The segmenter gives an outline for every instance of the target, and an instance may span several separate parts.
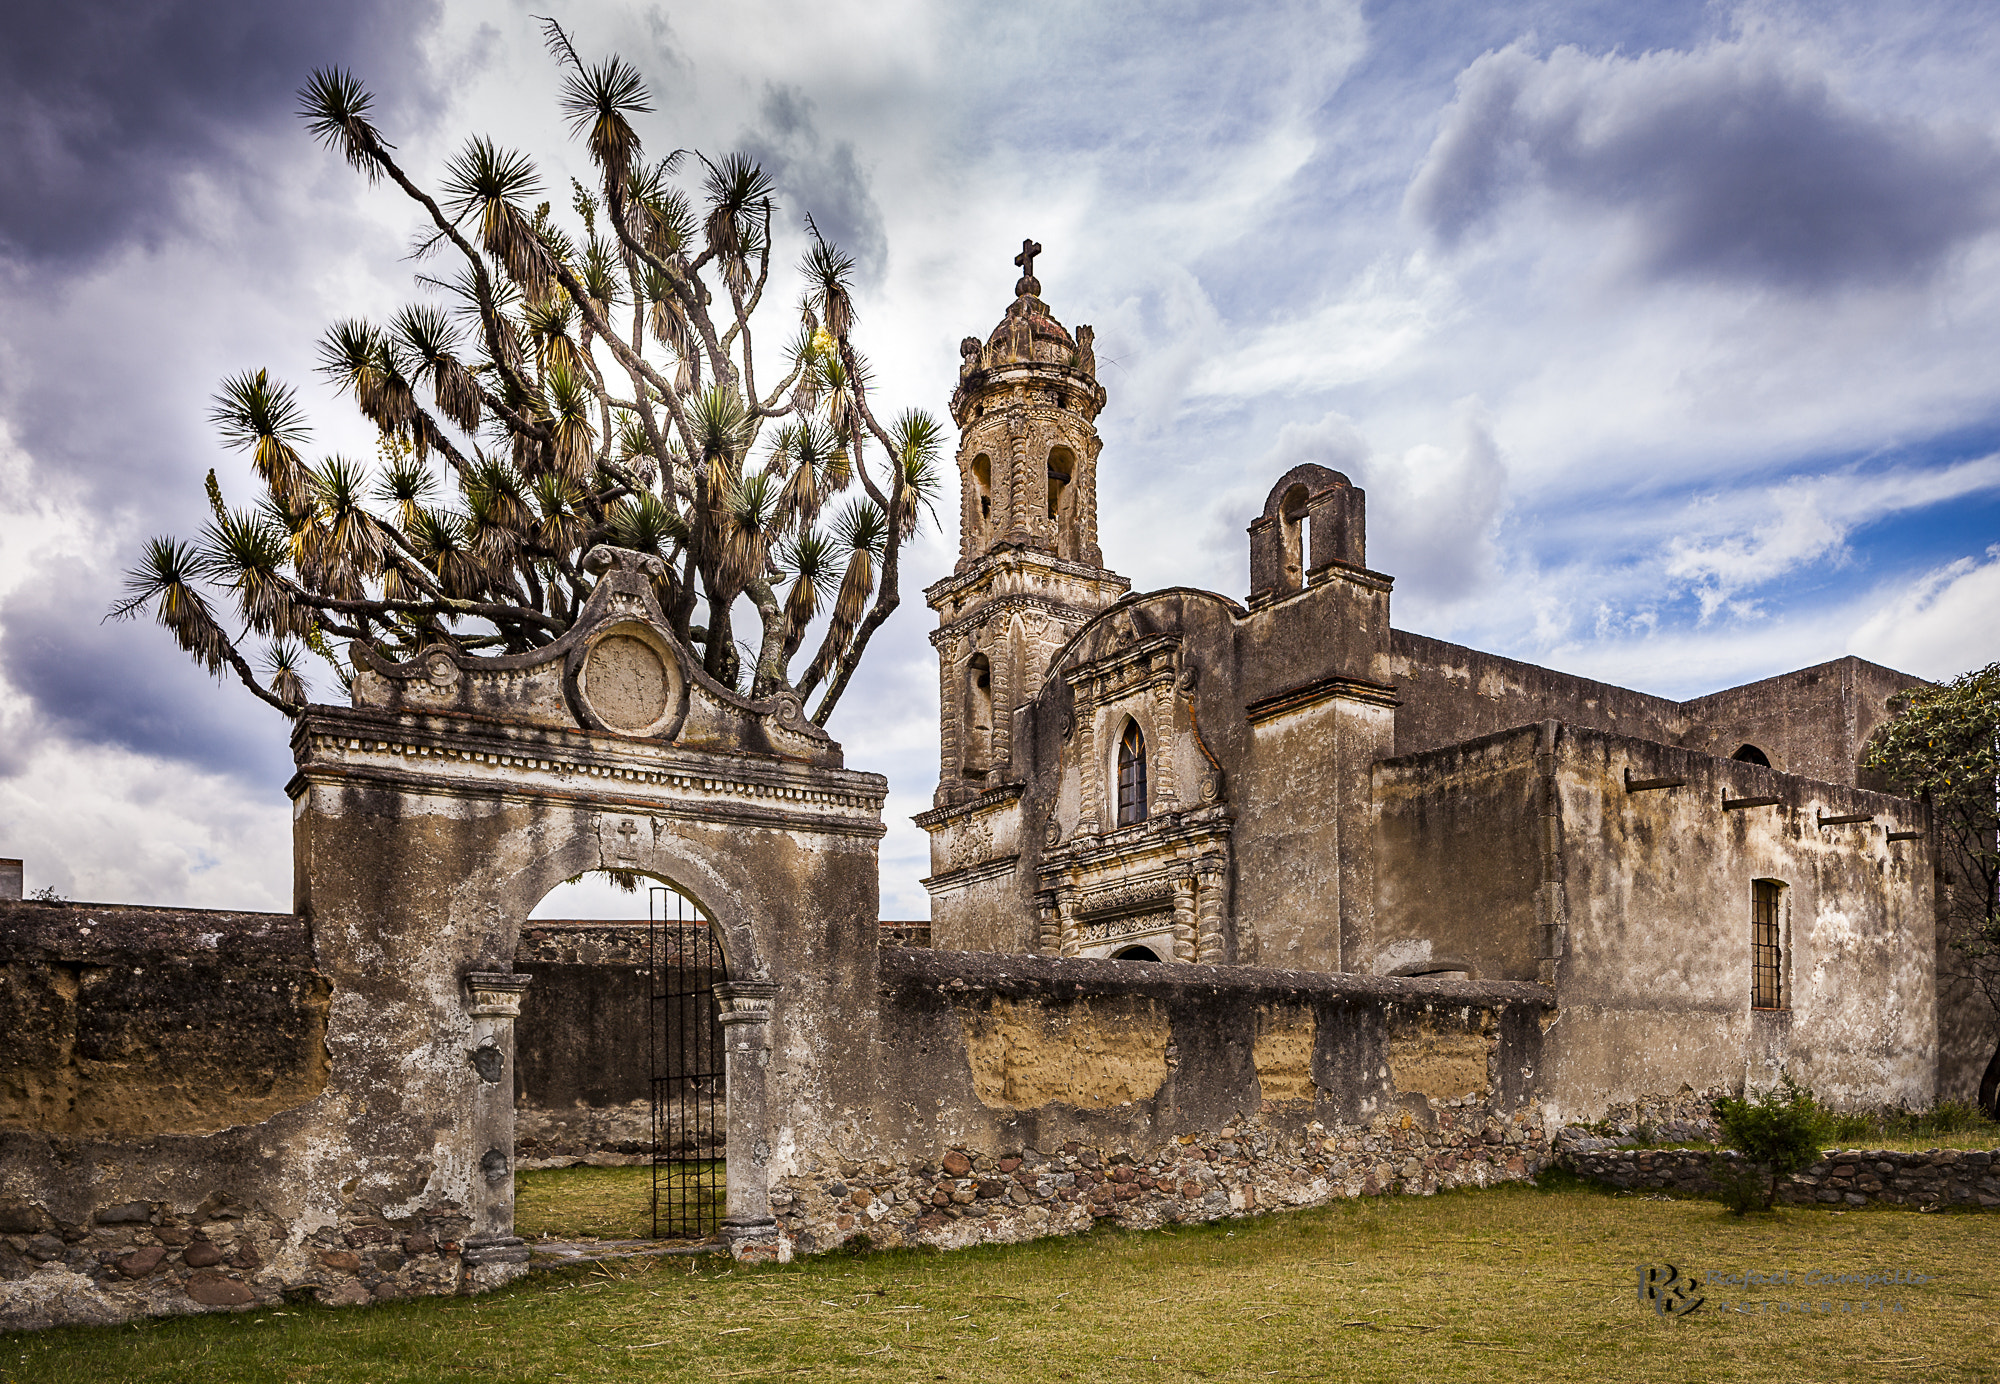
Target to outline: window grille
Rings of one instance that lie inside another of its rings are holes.
[[[1124,827],[1145,822],[1147,815],[1147,789],[1144,736],[1135,722],[1128,722],[1118,753],[1118,791],[1117,826]]]
[[[1782,939],[1780,901],[1782,886],[1774,881],[1753,881],[1752,936],[1752,1008],[1776,1009],[1783,1007],[1782,962]]]

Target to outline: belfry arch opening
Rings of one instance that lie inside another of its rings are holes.
[[[531,977],[517,1025],[514,1082],[517,1160],[524,1167],[621,1164],[651,1167],[652,1232],[656,1238],[703,1238],[719,1228],[725,1205],[728,1108],[717,986],[729,980],[722,930],[692,890],[673,880],[638,870],[598,870],[574,877],[550,889],[521,927],[514,968]]]
[[[1768,767],[1773,767],[1771,760],[1766,752],[1754,744],[1744,743],[1731,756],[1732,760]]]
[[[1296,589],[1302,586],[1311,561],[1308,514],[1309,489],[1301,482],[1290,487],[1282,498],[1279,509],[1285,583],[1286,589]]]
[[[991,462],[988,454],[978,453],[972,460],[969,468],[977,514],[977,521],[983,525],[991,519]]]
[[[1150,946],[1135,944],[1123,948],[1114,953],[1111,959],[1122,961],[1158,962],[1162,959]]]
[[[1049,452],[1046,464],[1046,516],[1053,521],[1066,517],[1064,506],[1076,472],[1076,456],[1067,446],[1057,445]]]

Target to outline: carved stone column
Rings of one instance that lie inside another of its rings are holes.
[[[1082,941],[1076,917],[1076,891],[1070,887],[1063,887],[1057,890],[1056,901],[1060,956],[1073,958],[1081,953]]]
[[[1197,929],[1197,960],[1203,964],[1224,964],[1228,959],[1228,939],[1226,935],[1226,903],[1227,873],[1226,861],[1217,856],[1205,856],[1195,865],[1198,878]]]
[[[1151,781],[1157,813],[1169,813],[1179,810],[1175,767],[1175,680],[1171,675],[1152,686],[1152,733],[1148,744],[1152,760]],[[1171,663],[1166,663],[1166,671],[1170,674],[1174,671]]]
[[[733,1257],[742,1260],[775,1259],[777,1252],[776,1224],[769,1207],[768,1169],[770,1154],[765,1076],[770,1051],[769,1024],[776,983],[738,981],[715,985],[724,1037],[727,1112],[726,1210],[721,1233]]]
[[[480,1158],[473,1178],[470,1233],[463,1246],[463,1260],[469,1277],[481,1287],[503,1283],[523,1273],[530,1254],[523,1240],[514,1234],[514,1094],[515,1022],[531,976],[508,972],[474,972],[466,976],[467,1011],[472,1020],[472,1045],[466,1056],[477,1077],[472,1100],[471,1121]]]
[[[1180,875],[1173,879],[1173,938],[1174,960],[1181,962],[1193,962],[1198,958],[1196,884],[1192,875]]]
[[[1050,956],[1061,955],[1062,925],[1055,894],[1046,892],[1037,896],[1038,939],[1037,948],[1039,954]]]

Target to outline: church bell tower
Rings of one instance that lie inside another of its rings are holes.
[[[924,594],[941,621],[931,638],[940,658],[942,742],[937,808],[948,809],[1013,784],[1013,712],[1038,694],[1050,660],[1075,631],[1129,590],[1129,581],[1103,567],[1096,526],[1096,464],[1101,445],[1094,423],[1107,398],[1096,378],[1092,328],[1080,325],[1073,338],[1042,301],[1033,263],[1043,247],[1027,239],[1015,261],[1022,271],[1006,314],[985,339],[966,337],[951,412],[961,434],[957,463],[961,484],[961,553],[952,576],[929,587]]]

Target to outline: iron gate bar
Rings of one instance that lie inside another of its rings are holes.
[[[726,1088],[721,1024],[714,986],[728,977],[716,930],[684,894],[666,887],[649,888],[648,960],[649,964],[649,1074],[652,1114],[652,1209],[654,1238],[705,1238],[720,1229],[726,1180]]]

